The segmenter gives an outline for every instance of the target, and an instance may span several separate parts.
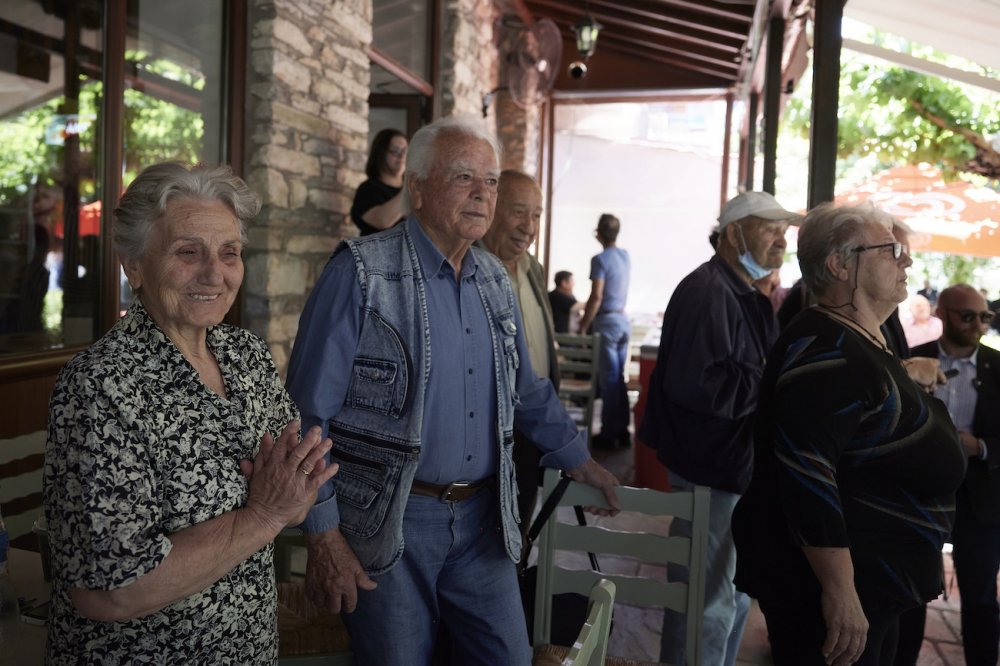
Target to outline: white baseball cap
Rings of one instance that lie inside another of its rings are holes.
[[[720,232],[730,223],[742,220],[748,217],[755,217],[768,220],[788,220],[799,217],[798,213],[791,212],[783,208],[772,195],[766,192],[750,191],[742,193],[725,203],[718,218]]]

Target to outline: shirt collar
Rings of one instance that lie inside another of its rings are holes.
[[[406,222],[424,275],[429,279],[443,273],[450,277],[454,277],[454,271],[451,265],[425,232],[416,217],[411,214]],[[475,256],[470,247],[463,260],[461,278],[466,278],[474,274],[477,267]]]
[[[711,257],[710,261],[721,267],[723,273],[729,280],[734,291],[739,294],[756,293],[760,293],[753,285],[746,282],[735,270],[732,266],[731,266],[717,254]]]
[[[950,361],[952,364],[965,362],[970,364],[975,367],[977,364],[979,345],[978,344],[972,354],[967,357],[953,357],[948,355],[942,346],[938,342],[939,350],[939,359],[943,361]]]

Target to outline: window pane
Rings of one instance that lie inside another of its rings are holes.
[[[432,4],[429,0],[373,0],[373,45],[426,81],[430,81],[428,31],[429,10]],[[373,72],[373,92],[395,92],[376,85],[379,72]],[[391,85],[391,81],[385,81],[385,85]]]
[[[185,163],[221,163],[224,157],[225,87],[224,31],[225,27],[223,0],[176,0],[168,3],[161,0],[141,0],[134,5],[137,15],[129,19],[129,25],[138,25],[138,31],[126,41],[126,84],[123,129],[124,160],[123,187],[127,186],[144,167],[166,160],[178,160]],[[123,272],[120,276],[120,309],[124,311],[133,298]]]
[[[0,134],[0,282],[0,354],[30,352],[92,341],[94,337],[99,303],[100,213],[98,171],[96,166],[103,14],[99,3],[39,3],[33,0],[8,0],[0,5]]]

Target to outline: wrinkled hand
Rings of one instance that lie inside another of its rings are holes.
[[[926,391],[933,391],[936,386],[947,384],[947,379],[940,367],[939,359],[933,358],[914,357],[906,360],[904,366],[910,378]]]
[[[589,485],[602,491],[611,509],[589,506],[583,509],[590,513],[602,516],[613,516],[618,514],[621,508],[615,489],[620,483],[616,477],[592,458],[588,458],[583,464],[572,470],[567,471],[566,474],[575,481]]]
[[[869,626],[855,589],[852,585],[848,587],[831,590],[824,589],[821,596],[822,613],[827,629],[826,639],[822,648],[822,652],[828,665],[833,666],[848,666],[858,660],[863,653],[866,645]]]
[[[305,535],[308,552],[305,583],[306,594],[312,603],[333,613],[352,612],[356,609],[359,588],[368,591],[376,589],[377,584],[368,577],[350,546],[338,529],[335,528],[326,532]]]
[[[249,482],[249,491],[246,508],[278,531],[288,525],[298,524],[303,520],[315,501],[317,490],[338,472],[338,465],[328,465],[325,456],[332,446],[331,439],[321,439],[319,427],[311,428],[300,441],[298,435],[299,421],[291,421],[285,427],[276,442],[268,432],[263,435],[260,448],[253,461],[240,461],[240,467]]]

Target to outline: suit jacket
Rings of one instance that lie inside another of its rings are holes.
[[[546,325],[546,337],[549,349],[549,378],[558,392],[559,386],[559,371],[556,354],[555,335],[552,311],[545,285],[544,269],[534,257],[529,254],[525,255],[528,261],[527,279],[535,299],[542,310]],[[481,239],[476,241],[474,245],[488,252],[489,250]],[[520,307],[520,296],[512,281],[513,286]]]
[[[1000,352],[980,344],[977,357],[977,385],[978,397],[974,413],[972,434],[986,442],[988,452],[987,460],[970,459],[965,480],[958,493],[966,492],[976,519],[987,524],[1000,525]],[[939,343],[935,341],[915,347],[911,350],[911,356],[938,358],[940,351]]]

